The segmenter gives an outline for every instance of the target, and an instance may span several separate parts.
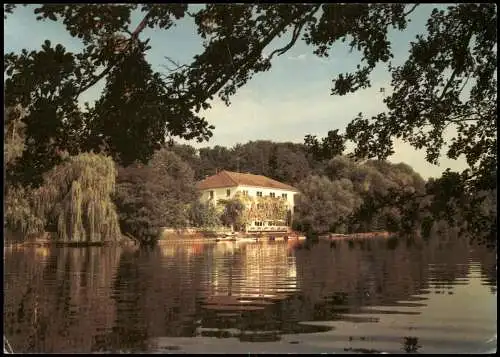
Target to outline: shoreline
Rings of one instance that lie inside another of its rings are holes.
[[[336,234],[334,233],[319,235],[317,239],[331,241],[340,240],[344,240],[367,239],[380,239],[378,238],[388,239],[396,237],[396,233],[393,233],[385,231],[383,232],[366,232],[362,233],[342,234]]]
[[[247,243],[255,243],[279,241],[297,242],[306,240],[305,236],[297,233],[289,234],[225,234],[205,236],[200,234],[174,235],[164,236],[157,241],[157,246],[172,244],[208,243],[228,242]],[[63,247],[74,248],[105,247],[127,247],[140,246],[129,240],[125,240],[114,242],[64,242],[45,239],[40,239],[21,242],[4,242],[4,249],[19,248],[27,248],[31,247],[40,248],[65,248]]]

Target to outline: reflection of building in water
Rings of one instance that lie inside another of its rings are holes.
[[[213,271],[210,277],[210,284],[209,295],[216,296],[255,297],[274,297],[283,296],[287,293],[295,291],[297,287],[296,278],[295,257],[289,254],[286,244],[269,243],[267,244],[217,245],[214,251]]]
[[[246,244],[239,246],[233,254],[228,253],[229,249],[221,248],[219,255],[214,258],[213,263],[214,270],[210,277],[210,288],[206,292],[199,312],[200,318],[196,333],[203,336],[214,337],[232,337],[237,338],[241,341],[279,341],[282,334],[327,331],[329,327],[313,327],[298,324],[300,311],[295,294],[298,290],[295,257],[286,243]]]
[[[237,292],[242,295],[275,296],[286,292],[296,288],[296,277],[295,260],[293,256],[289,256],[285,245],[281,244],[270,244],[260,245],[252,244],[246,246],[243,252],[244,258],[242,261],[242,275],[237,287]]]

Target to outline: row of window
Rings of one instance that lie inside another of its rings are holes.
[[[254,224],[256,226],[284,226],[285,224],[285,222],[275,221],[269,221],[265,222],[259,221],[255,221]]]
[[[230,197],[231,193],[231,191],[232,190],[228,189],[226,191],[226,197]],[[263,197],[263,195],[261,191],[257,191],[256,194],[257,197]],[[210,191],[209,194],[210,194],[210,198],[213,199],[214,197],[214,191]],[[286,193],[282,193],[281,196],[283,199],[287,199],[287,195]],[[245,190],[246,191],[242,191],[244,197],[245,196],[251,196],[247,193],[249,192]],[[268,194],[270,195],[268,196],[275,198],[276,196],[274,192],[272,192]]]

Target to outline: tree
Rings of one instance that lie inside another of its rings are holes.
[[[270,159],[271,177],[279,181],[294,185],[304,179],[309,174],[311,169],[305,153],[301,150],[294,150],[284,143],[275,143],[275,148]]]
[[[351,182],[346,179],[331,181],[326,177],[315,176],[313,175],[302,181],[298,186],[301,193],[298,197],[296,205],[297,207],[295,212],[296,216],[295,221],[300,228],[311,233],[318,233],[329,232],[341,226],[346,218],[361,204],[359,196],[354,192],[354,188]]]
[[[232,148],[235,156],[236,156],[237,162],[240,172],[246,172],[272,177],[272,160],[271,160],[273,151],[276,143],[266,140],[258,140],[256,141],[251,141],[242,145],[238,145]]]
[[[199,154],[198,150],[191,146],[186,144],[173,143],[172,145],[167,145],[165,148],[177,155],[182,161],[189,165],[189,166],[193,171],[196,179],[197,177],[197,172],[199,172],[201,163]]]
[[[150,166],[155,170],[162,179],[164,188],[168,190],[168,195],[181,203],[186,207],[190,203],[197,198],[198,193],[195,186],[194,173],[189,164],[183,161],[180,157],[170,150],[164,148],[154,153],[154,154],[149,163]]]
[[[213,228],[217,227],[221,225],[220,215],[215,205],[208,203],[204,203],[197,200],[190,206],[190,210],[189,212],[190,216],[190,220],[195,227],[206,228]]]
[[[197,179],[201,180],[208,176],[216,174],[216,171],[224,169],[233,171],[238,169],[238,157],[235,157],[233,151],[225,147],[217,145],[211,148],[208,147],[199,149],[200,165],[196,174]]]
[[[38,5],[35,11],[41,20],[62,21],[71,35],[81,38],[85,47],[81,54],[68,53],[62,45],[52,46],[47,40],[40,51],[5,55],[5,101],[7,106],[22,105],[30,113],[25,117],[27,145],[19,164],[18,174],[26,181],[33,180],[58,163],[57,149],[62,147],[71,153],[92,148],[110,153],[116,160],[125,163],[138,159],[146,162],[164,139],[163,134],[201,140],[210,138],[213,127],[193,112],[210,107],[209,101],[217,94],[229,105],[231,96],[257,73],[270,70],[273,57],[285,54],[301,37],[318,57],[327,57],[336,41],[348,41],[348,46],[361,52],[361,62],[353,73],[343,73],[333,80],[331,95],[345,95],[370,86],[370,74],[379,63],[386,63],[392,75],[393,93],[384,100],[389,110],[368,120],[361,114],[347,126],[344,139],[356,143],[355,156],[384,159],[393,152],[393,138],[401,138],[417,148],[425,148],[428,162],[437,163],[443,145],[451,143],[446,154],[449,158],[466,157],[470,169],[462,175],[467,191],[496,189],[496,17],[495,4],[454,4],[443,10],[434,9],[427,22],[427,35],[418,35],[412,44],[408,60],[402,66],[394,66],[390,61],[393,56],[387,34],[390,29],[405,30],[410,16],[418,5],[392,4],[253,4],[235,5],[209,4],[195,12],[188,12],[185,4],[68,5]],[[175,21],[187,15],[193,18],[203,42],[203,52],[195,56],[192,63],[175,67],[165,74],[153,72],[144,57],[148,42],[139,40],[139,34],[146,27],[168,30]],[[107,83],[103,94],[94,107],[81,111],[76,104],[78,96],[104,77]],[[291,40],[287,45],[263,55],[273,40],[291,31]],[[132,10],[139,10],[145,14],[142,22],[133,30],[129,25]],[[446,140],[446,129],[455,127],[457,134]],[[131,137],[136,139],[131,147],[126,144]],[[120,114],[107,116],[115,110]]]
[[[85,49],[80,53],[69,53],[62,44],[53,45],[47,39],[39,51],[23,51],[19,54],[10,53],[5,56],[4,71],[6,75],[5,88],[5,103],[9,108],[19,104],[29,112],[24,118],[27,145],[15,171],[15,180],[41,185],[41,175],[60,162],[57,152],[65,149],[73,155],[90,150],[108,153],[120,164],[127,165],[137,160],[146,163],[165,141],[166,134],[187,139],[205,140],[211,136],[211,127],[204,119],[191,112],[197,105],[184,95],[175,74],[164,77],[159,72],[154,72],[144,58],[148,43],[139,39],[140,32],[146,27],[168,29],[173,25],[173,20],[184,17],[187,5],[142,5],[140,9],[145,15],[142,22],[134,29],[129,26],[131,11],[139,8],[138,4],[118,5],[36,5],[34,12],[39,20],[62,21],[72,36],[81,38]],[[79,96],[102,79],[107,82],[104,91],[93,107],[87,105],[83,111],[77,105]]]
[[[192,169],[173,152],[163,149],[156,152],[148,165],[134,164],[118,170],[117,191],[115,198],[120,218],[120,225],[123,233],[128,235],[144,244],[155,244],[163,227],[185,227],[189,219],[189,204],[197,197]]]
[[[168,216],[170,209],[175,208],[169,204],[167,200],[162,197],[167,189],[161,184],[161,178],[158,173],[153,168],[135,164],[127,167],[118,169],[117,188],[114,198],[118,211],[120,227],[123,234],[134,240],[142,244],[155,244],[161,233],[161,228],[168,226]]]
[[[496,45],[497,41],[496,28],[496,6],[487,4],[462,4],[454,6],[450,6],[447,11],[435,9],[427,22],[428,36],[417,35],[417,41],[411,44],[410,57],[402,66],[390,67],[393,79],[394,92],[384,100],[389,112],[380,114],[368,120],[360,116],[347,126],[346,137],[357,144],[356,154],[364,156],[384,158],[393,153],[392,138],[400,137],[418,149],[425,148],[428,162],[437,163],[442,149],[446,144],[444,136],[446,127],[454,127],[457,131],[457,136],[453,137],[447,152],[448,157],[455,159],[464,154],[471,169],[467,176],[474,184],[486,188],[496,187],[496,103]]]
[[[11,230],[12,232],[21,233],[25,235],[43,233],[46,226],[46,218],[40,215],[40,213],[35,210],[35,194],[34,190],[26,189],[21,186],[10,186],[8,187],[4,187],[5,197],[4,206],[5,212],[4,221],[5,227]]]
[[[25,142],[24,133],[24,125],[22,121],[23,112],[20,106],[5,108],[4,111],[4,162],[6,166],[12,165],[17,158],[21,157],[25,147],[24,140]]]
[[[121,237],[116,210],[111,198],[115,188],[116,169],[111,158],[89,153],[66,158],[61,165],[55,167],[44,175],[44,181],[41,187],[30,190],[12,187],[9,191],[6,210],[7,222],[14,230],[19,229],[25,233],[40,233],[47,229],[56,231],[60,240],[66,242],[95,242],[118,241]]]
[[[342,135],[338,134],[338,129],[334,130],[330,130],[325,138],[322,139],[321,144],[316,137],[317,136],[306,135],[304,140],[304,144],[307,150],[312,156],[316,161],[328,160],[334,157],[334,156],[341,155],[345,149],[345,140]]]
[[[237,198],[234,198],[226,200],[219,200],[219,204],[223,204],[224,208],[223,212],[220,218],[223,225],[227,226],[231,226],[233,229],[237,230],[243,225],[242,219],[242,215],[245,208],[244,204]]]

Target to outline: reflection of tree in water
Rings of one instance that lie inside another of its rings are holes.
[[[484,284],[490,286],[491,293],[496,293],[497,283],[497,249],[490,249],[483,245],[480,246],[475,246],[472,250],[471,255],[474,261],[480,263],[481,274],[482,278]]]
[[[301,312],[301,305],[298,293],[280,300],[269,304],[259,306],[259,301],[255,298],[252,307],[241,305],[234,305],[231,307],[226,305],[224,311],[208,307],[201,306],[199,311],[200,321],[200,333],[202,336],[223,338],[237,338],[241,341],[248,342],[279,341],[282,334],[313,333],[324,332],[332,329],[331,327],[302,324],[299,322],[306,320]],[[246,298],[247,301],[252,299]]]
[[[422,294],[429,286],[429,280],[438,288],[444,282],[449,285],[457,283],[457,279],[466,279],[468,272],[467,264],[469,253],[468,243],[455,242],[438,248],[436,243],[423,244],[409,248],[404,244],[398,244],[385,240],[375,240],[370,242],[358,243],[338,241],[335,246],[326,247],[328,243],[322,242],[311,248],[311,252],[307,253],[300,250],[296,251],[297,267],[297,275],[304,294],[312,306],[307,309],[315,311],[312,315],[325,320],[333,320],[340,318],[339,314],[359,312],[363,306],[380,306],[393,305],[398,302],[412,300],[412,296]],[[340,295],[343,300],[339,300]]]
[[[349,311],[348,297],[347,293],[342,292],[338,292],[325,297],[322,301],[314,304],[313,320],[318,321],[327,321],[338,320],[341,314]]]
[[[147,323],[141,310],[141,300],[146,299],[144,286],[147,282],[141,274],[141,258],[148,255],[145,247],[145,251],[125,252],[121,254],[118,271],[114,281],[114,289],[113,299],[115,300],[116,314],[116,319],[110,335],[105,339],[107,346],[101,346],[105,349],[111,348],[112,351],[128,351],[132,352],[145,351],[148,337]]]
[[[102,330],[110,327],[109,304],[106,284],[111,281],[114,267],[119,250],[103,250],[103,248],[52,248],[48,249],[28,248],[19,254],[7,255],[5,261],[6,282],[5,291],[5,325],[7,335],[16,352],[70,352],[90,351],[93,338]]]
[[[116,313],[116,318],[113,330],[101,342],[101,346],[124,352],[143,352],[148,350],[151,339],[157,337],[194,337],[196,332],[196,324],[195,309],[198,291],[200,288],[206,262],[203,257],[194,256],[188,246],[175,246],[168,249],[167,257],[159,247],[144,249],[122,255],[119,269],[114,281],[113,297],[115,301]]]
[[[150,338],[163,336],[188,337],[198,335],[226,337],[232,336],[244,341],[276,341],[281,335],[325,331],[332,328],[299,323],[303,321],[331,321],[348,318],[344,314],[349,313],[351,321],[362,322],[367,321],[350,315],[362,311],[364,306],[405,305],[411,307],[413,296],[423,293],[431,287],[437,288],[444,282],[451,285],[467,278],[469,256],[482,263],[481,267],[486,284],[496,282],[496,255],[477,250],[469,254],[470,247],[467,243],[439,244],[434,241],[410,248],[400,243],[389,246],[387,239],[363,243],[339,241],[334,244],[323,242],[307,245],[308,249],[298,249],[291,253],[285,244],[251,244],[233,247],[219,254],[212,246],[206,246],[203,252],[193,253],[187,245],[136,251],[104,248],[52,250],[44,255],[24,252],[7,254],[5,261],[5,332],[16,350],[30,352],[60,352],[116,350],[147,351]]]
[[[396,249],[398,247],[400,240],[398,237],[391,237],[387,239],[387,249],[392,250]]]

